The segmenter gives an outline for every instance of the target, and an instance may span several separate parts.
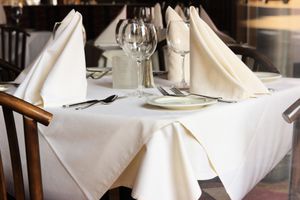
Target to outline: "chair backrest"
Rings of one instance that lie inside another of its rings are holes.
[[[0,42],[1,46],[0,51],[1,52],[0,57],[1,58],[5,60],[11,64],[21,69],[25,69],[25,65],[26,47],[27,38],[29,35],[26,31],[17,27],[6,25],[0,25]]]
[[[254,48],[246,45],[236,44],[231,44],[227,46],[235,53],[235,54],[240,55],[243,62],[253,71],[270,72],[279,73],[279,70],[275,67],[270,59],[259,52]]]
[[[23,116],[23,120],[25,147],[26,151],[27,167],[29,187],[30,199],[38,200],[43,199],[42,182],[39,150],[38,133],[37,122],[47,126],[49,124],[53,114],[47,112],[42,109],[4,92],[0,92],[0,106],[1,104],[5,123],[8,141],[13,175],[15,198],[18,200],[25,199],[25,192],[20,154],[16,128],[14,119],[13,112],[17,112]],[[6,196],[7,194],[6,189],[3,168],[2,161],[0,158],[0,199],[6,200]],[[1,153],[0,156],[1,159]]]
[[[12,65],[4,60],[0,58],[0,81],[13,81],[20,73],[21,71],[22,70]]]
[[[294,123],[293,140],[292,147],[292,151],[291,168],[290,173],[289,194],[289,200],[299,200],[300,194],[300,99],[299,99],[289,107],[282,115],[285,120],[289,123]]]

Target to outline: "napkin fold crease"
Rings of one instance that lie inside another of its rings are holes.
[[[190,92],[195,93],[204,94],[214,96],[220,96],[227,99],[234,99],[238,100],[256,96],[260,94],[267,94],[269,93],[267,89],[264,85],[255,75],[223,42],[206,23],[202,20],[194,7],[190,7],[190,30],[191,66],[191,73]]]

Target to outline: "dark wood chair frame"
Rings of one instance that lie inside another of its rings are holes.
[[[247,59],[250,58],[254,60],[254,62],[253,67],[249,66],[248,66],[251,70],[257,72],[255,71],[267,72],[280,73],[278,69],[274,66],[271,60],[267,57],[259,52],[253,47],[245,45],[237,44],[231,44],[227,46],[236,54],[242,56],[242,61],[247,64]]]
[[[39,144],[38,137],[38,133],[37,122],[47,126],[52,118],[52,114],[42,109],[22,100],[4,92],[0,92],[0,105],[2,106],[2,110],[6,127],[11,160],[12,169],[13,173],[14,187],[15,199],[20,200],[25,200],[25,192],[20,154],[16,128],[13,113],[16,112],[23,116],[24,130],[24,136],[26,153],[29,187],[30,199],[35,200],[39,200],[43,199],[42,181],[40,161]],[[5,182],[2,161],[0,158],[0,199],[7,200],[7,194]],[[1,152],[0,157],[1,158]]]
[[[2,59],[0,59],[0,81],[12,81],[21,73],[21,69],[14,66]]]
[[[25,68],[26,45],[27,39],[27,37],[31,35],[24,30],[20,28],[14,26],[6,25],[0,25],[0,31],[1,39],[0,37],[1,45],[1,52],[2,50],[0,57],[8,62],[13,65],[21,69]],[[19,54],[20,50],[21,48],[21,55]]]

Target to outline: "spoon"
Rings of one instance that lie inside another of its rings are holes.
[[[74,108],[77,110],[81,109],[85,109],[94,105],[98,103],[103,103],[101,104],[106,105],[113,102],[114,101],[118,98],[118,95],[112,95],[104,99],[98,100],[95,101],[85,106]]]

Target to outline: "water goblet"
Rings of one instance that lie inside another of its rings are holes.
[[[153,16],[152,15],[152,11],[151,7],[147,7],[141,6],[143,7],[136,7],[134,10],[134,16],[136,19],[140,19],[144,22],[148,23],[152,23],[151,22]]]
[[[122,32],[125,26],[128,22],[128,19],[120,19],[117,24],[116,26],[115,33],[115,39],[118,45],[122,48],[123,48],[122,39]]]
[[[142,90],[142,82],[143,78],[142,67],[144,62],[149,59],[154,52],[156,48],[157,42],[157,38],[156,31],[154,25],[149,23],[144,23],[142,20],[136,19],[135,20],[131,20],[127,23],[123,29],[122,34],[122,39],[123,49],[127,55],[131,57],[136,60],[138,68],[137,67],[138,87],[136,94],[140,97],[147,95]]]
[[[186,55],[190,52],[189,39],[189,26],[188,22],[181,20],[177,20],[179,21],[170,21],[167,26],[167,36],[166,34],[168,47],[173,51],[181,56],[182,60],[181,67],[181,73],[182,71],[181,78],[181,82],[177,83],[175,86],[181,89],[187,89],[189,86],[186,81],[185,78],[185,59]]]

